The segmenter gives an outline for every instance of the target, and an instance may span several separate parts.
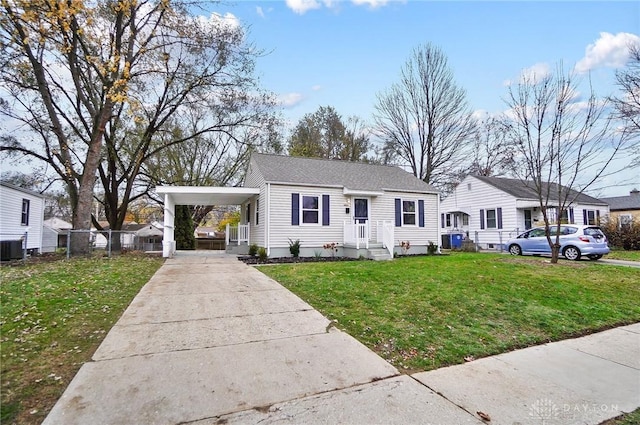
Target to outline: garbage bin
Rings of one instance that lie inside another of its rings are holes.
[[[451,249],[459,249],[462,247],[463,235],[464,234],[460,234],[456,233],[457,234],[451,234]]]
[[[1,261],[9,261],[15,259],[23,259],[22,244],[22,240],[6,240],[0,242],[0,253]]]
[[[442,234],[441,237],[441,248],[444,249],[451,249],[451,239],[449,234]]]

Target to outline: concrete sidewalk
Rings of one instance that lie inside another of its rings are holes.
[[[640,323],[586,337],[535,347],[411,376],[404,375],[356,340],[331,326],[328,320],[288,290],[256,270],[229,256],[189,256],[182,254],[168,260],[139,293],[93,356],[93,361],[83,365],[43,424],[284,424],[483,424],[477,412],[489,414],[492,424],[594,424],[640,407]]]

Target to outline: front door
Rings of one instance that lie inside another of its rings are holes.
[[[367,198],[354,198],[353,203],[354,201],[354,223],[365,223],[368,221],[369,203]]]
[[[525,230],[531,229],[532,227],[532,214],[531,210],[524,210],[524,218]]]

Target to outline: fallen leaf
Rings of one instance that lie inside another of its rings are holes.
[[[481,411],[477,411],[478,416],[483,420],[486,421],[491,421],[491,417],[488,414]]]

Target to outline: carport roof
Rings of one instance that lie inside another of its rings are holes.
[[[160,186],[155,189],[157,193],[163,195],[169,195],[173,201],[175,205],[237,205],[241,204],[253,196],[260,193],[259,188],[241,187],[206,187],[184,186]]]

